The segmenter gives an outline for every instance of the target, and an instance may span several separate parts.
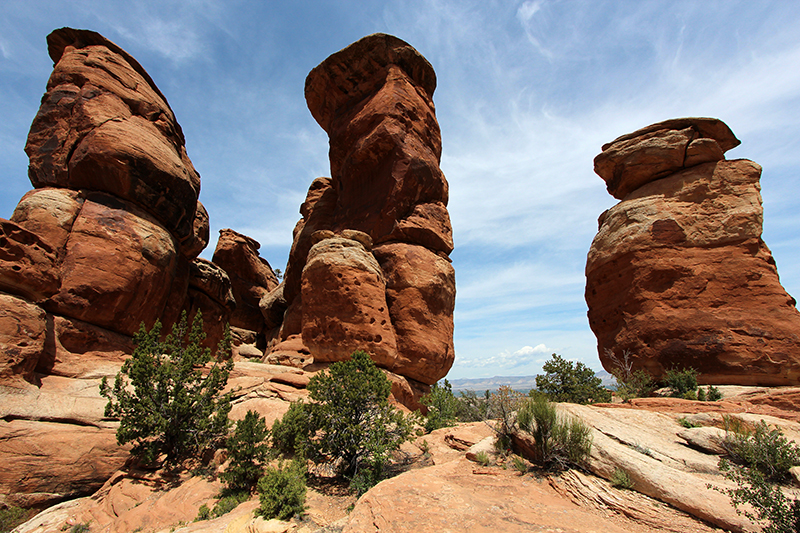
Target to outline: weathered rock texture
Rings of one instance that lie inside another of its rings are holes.
[[[208,345],[216,345],[235,305],[227,273],[212,263],[196,259],[209,240],[208,214],[198,199],[200,179],[186,153],[183,134],[167,102],[146,72],[132,57],[96,32],[63,28],[48,35],[48,51],[55,64],[39,111],[33,121],[25,149],[30,158],[29,177],[35,188],[21,199],[9,221],[0,218],[0,402],[3,421],[0,425],[0,462],[5,467],[0,479],[0,497],[26,506],[39,506],[94,491],[125,461],[127,450],[116,446],[115,423],[101,420],[105,400],[99,396],[99,378],[114,376],[133,349],[131,337],[143,322],[149,329],[157,319],[170,326],[184,310],[203,312],[209,332]]]
[[[448,256],[453,248],[451,227],[447,210],[448,184],[439,167],[441,139],[432,99],[436,83],[432,66],[408,44],[387,34],[370,35],[328,58],[307,76],[305,92],[310,112],[330,137],[331,178],[318,178],[311,185],[297,225],[283,284],[260,300],[267,327],[274,328],[266,359],[306,365],[310,355],[316,363],[343,360],[358,348],[370,351],[379,366],[417,382],[430,385],[447,374],[454,358],[453,340],[454,272]]]
[[[273,270],[267,261],[259,256],[258,251],[261,245],[253,239],[229,229],[222,229],[212,261],[228,273],[236,306],[230,318],[231,326],[259,332],[264,328],[264,321],[259,308],[259,301],[267,294],[278,286],[279,282]]]
[[[700,382],[717,384],[776,385],[797,384],[800,379],[800,318],[793,298],[782,288],[770,250],[761,239],[763,214],[759,183],[761,168],[750,160],[725,160],[722,153],[740,143],[723,122],[714,119],[689,118],[672,120],[653,125],[608,143],[595,159],[595,170],[607,183],[609,192],[622,201],[599,216],[599,229],[588,255],[586,297],[590,325],[597,337],[600,358],[607,370],[614,368],[607,350],[619,357],[626,349],[633,356],[634,368],[642,368],[659,378],[667,369],[693,367],[701,372]]]

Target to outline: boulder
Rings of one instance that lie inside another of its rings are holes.
[[[394,369],[397,347],[386,301],[386,283],[380,267],[374,257],[357,241],[340,237],[333,237],[320,241],[311,248],[302,278],[302,299],[303,303],[302,338],[317,362],[330,362],[347,360],[354,351],[362,349],[370,353],[377,364],[390,370]]]
[[[222,229],[212,261],[226,272],[230,279],[233,296],[237,306],[231,316],[231,326],[258,331],[264,329],[264,320],[259,307],[259,301],[278,286],[279,282],[273,270],[267,261],[259,256],[258,251],[260,244],[253,239],[229,229]]]
[[[65,247],[74,223],[83,204],[84,198],[80,192],[61,188],[46,188],[31,190],[24,195],[17,205],[10,220],[37,235],[55,249],[59,257],[63,257]]]
[[[146,212],[127,202],[104,193],[92,193],[87,195],[81,210],[73,225],[60,269],[61,286],[59,292],[43,305],[52,313],[71,317],[127,335],[135,333],[143,321],[148,329],[161,314],[166,304],[168,293],[165,289],[172,283],[177,267],[177,245],[173,236]]]
[[[740,144],[726,124],[714,118],[684,118],[661,122],[620,137],[602,147],[602,152],[594,160],[594,171],[606,181],[608,190],[615,198],[622,200],[631,192],[646,184],[683,169],[702,163],[722,160],[726,151]]]
[[[748,160],[715,160],[676,167],[666,164],[647,179],[630,178],[629,172],[646,173],[647,169],[660,168],[656,163],[631,164],[637,153],[654,153],[641,143],[676,135],[677,129],[665,128],[663,124],[644,129],[643,133],[619,139],[604,149],[602,161],[613,161],[614,146],[628,151],[613,170],[624,178],[620,187],[631,186],[624,194],[612,193],[623,200],[600,216],[598,232],[588,253],[586,296],[590,326],[597,337],[599,355],[606,369],[613,370],[612,352],[618,356],[627,350],[636,368],[645,369],[657,379],[672,367],[698,369],[701,383],[777,386],[795,384],[800,380],[800,316],[793,300],[780,284],[774,258],[761,238],[763,214],[759,183],[761,167]],[[686,119],[667,122],[687,135],[712,135],[719,146],[726,149],[739,143],[721,124],[710,119]]]
[[[431,386],[446,375],[454,360],[455,354],[453,343],[453,314],[455,303],[455,274],[452,265],[448,259],[422,246],[399,243],[379,245],[374,251],[386,277],[386,296],[392,323],[396,331],[398,355],[393,371]]]
[[[34,302],[41,302],[56,293],[59,288],[59,273],[57,269],[57,257],[56,250],[36,234],[8,220],[0,219],[0,289],[20,295]]]
[[[197,312],[201,313],[206,337],[201,345],[211,348],[213,352],[222,338],[236,304],[231,287],[230,279],[224,270],[212,262],[198,257],[190,265],[188,293],[184,309],[188,314],[189,318],[193,319]]]

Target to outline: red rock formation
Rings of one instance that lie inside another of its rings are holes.
[[[39,112],[33,121],[25,149],[30,158],[29,176],[35,188],[21,199],[10,220],[0,219],[0,401],[3,421],[0,425],[0,491],[9,501],[26,506],[44,505],[97,489],[124,462],[128,451],[115,445],[115,423],[102,419],[105,400],[99,396],[99,378],[116,374],[124,358],[133,352],[132,335],[143,321],[148,328],[158,319],[170,326],[184,309],[203,311],[209,332],[207,343],[215,346],[234,306],[227,274],[216,266],[195,258],[208,243],[208,214],[198,199],[200,178],[187,157],[182,132],[165,98],[139,64],[117,46],[94,32],[65,28],[48,35],[48,49],[55,65]]]
[[[212,261],[226,271],[230,278],[232,291],[236,304],[235,310],[231,316],[230,322],[232,326],[259,332],[264,328],[264,321],[259,308],[259,302],[263,297],[278,286],[279,282],[273,270],[267,261],[259,256],[258,251],[260,244],[253,239],[229,229],[222,229]]]
[[[763,216],[759,183],[761,168],[749,160],[724,161],[723,152],[740,143],[723,123],[714,119],[678,119],[656,124],[607,144],[595,161],[595,170],[608,184],[609,192],[622,201],[599,217],[599,230],[588,253],[586,297],[590,325],[598,339],[598,350],[605,369],[613,369],[607,350],[619,355],[627,349],[634,357],[634,368],[643,368],[659,378],[667,369],[693,367],[701,372],[700,382],[717,384],[776,385],[796,384],[800,378],[800,317],[793,300],[781,286],[771,253],[761,238]]]
[[[453,248],[451,227],[447,210],[448,184],[439,167],[441,139],[432,99],[436,83],[431,65],[407,43],[389,35],[377,34],[366,37],[328,58],[307,76],[305,92],[310,112],[330,137],[331,178],[315,179],[300,210],[303,217],[296,227],[284,283],[260,302],[268,327],[277,327],[270,351],[288,362],[287,343],[309,352],[318,363],[342,360],[359,348],[370,351],[380,367],[429,385],[446,375],[454,359],[452,318],[455,292],[454,272],[448,257]],[[294,359],[309,359],[301,351]]]

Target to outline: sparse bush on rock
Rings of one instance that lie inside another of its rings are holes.
[[[558,402],[566,402],[582,404],[607,402],[611,401],[611,393],[601,385],[602,380],[595,376],[595,372],[580,362],[573,363],[554,353],[551,359],[542,366],[546,374],[536,376],[536,388],[548,396],[551,401]]]
[[[258,482],[258,488],[260,505],[255,513],[267,519],[276,518],[280,520],[287,520],[296,514],[302,514],[305,510],[306,488],[306,467],[301,461],[292,461],[287,467],[282,464],[278,467],[268,467],[265,474]]]
[[[219,443],[229,427],[230,395],[220,395],[226,384],[232,364],[230,360],[230,334],[227,330],[218,348],[217,359],[206,372],[202,368],[213,360],[210,349],[200,346],[205,336],[201,314],[197,313],[189,330],[185,311],[164,341],[160,341],[161,324],[157,321],[149,333],[143,325],[133,339],[136,347],[131,358],[126,360],[111,387],[104,377],[99,392],[109,400],[105,410],[105,416],[120,419],[117,438],[119,444],[134,443],[131,453],[151,464],[161,455],[165,454],[165,464],[175,465],[206,447]]]
[[[789,469],[793,466],[800,464],[800,447],[789,441],[777,427],[771,429],[762,419],[751,432],[739,425],[736,431],[729,431],[722,445],[728,451],[728,457],[720,460],[719,467],[724,477],[736,483],[737,487],[732,489],[721,489],[717,487],[710,487],[729,495],[738,514],[742,514],[754,522],[763,526],[763,531],[770,533],[792,533],[800,531],[800,499],[793,499],[786,496],[778,484],[788,481],[790,477]],[[734,426],[726,419],[726,426]]]
[[[564,418],[558,415],[555,404],[551,403],[544,396],[538,395],[528,398],[520,407],[517,417],[517,422],[521,430],[531,435],[535,444],[532,455],[529,459],[536,464],[547,469],[562,470],[574,465],[580,465],[585,461],[591,450],[592,441],[590,429],[584,422],[575,417]]]

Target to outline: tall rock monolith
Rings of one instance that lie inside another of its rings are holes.
[[[406,42],[388,35],[375,33],[334,54],[311,71],[306,80],[305,93],[310,112],[330,137],[331,178],[318,178],[311,184],[298,221],[283,284],[261,300],[262,313],[274,332],[267,358],[308,362],[309,353],[317,363],[344,360],[357,348],[371,352],[378,366],[422,384],[433,384],[445,375],[453,363],[453,315],[456,277],[448,255],[453,250],[452,233],[447,207],[449,186],[440,168],[441,136],[432,99],[436,84],[435,72],[427,60]]]

